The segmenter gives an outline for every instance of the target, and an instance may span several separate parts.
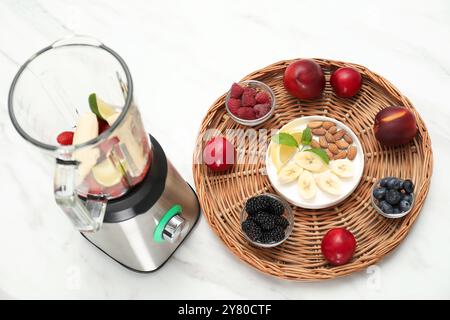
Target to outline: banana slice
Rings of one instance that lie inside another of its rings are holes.
[[[288,164],[281,168],[280,172],[278,173],[279,181],[284,184],[289,183],[293,181],[298,178],[298,176],[302,173],[303,169],[303,168],[299,167],[296,163],[288,163]]]
[[[298,189],[300,196],[304,198],[305,199],[310,199],[314,197],[317,192],[317,187],[312,173],[306,170],[303,170],[298,179]]]
[[[316,182],[320,189],[324,191],[333,195],[340,195],[341,193],[341,187],[342,183],[340,179],[333,173],[329,171],[327,171],[320,174],[316,175]]]
[[[348,178],[353,176],[353,162],[347,159],[338,159],[340,160],[331,161],[329,165],[332,172],[336,174],[338,176],[344,178]]]
[[[301,167],[307,170],[314,172],[319,172],[323,169],[324,165],[324,163],[322,159],[316,154],[312,152],[304,151],[305,152],[300,152],[295,155],[294,158],[294,162]]]

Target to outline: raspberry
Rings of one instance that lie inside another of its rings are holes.
[[[68,131],[63,131],[65,132],[61,132],[57,137],[57,142],[62,145],[72,145],[73,141],[74,132]]]
[[[233,83],[230,90],[230,97],[232,98],[239,99],[241,96],[244,90],[239,84],[235,83]]]
[[[241,105],[244,107],[253,107],[256,103],[255,97],[256,93],[256,90],[253,88],[246,87],[248,88],[245,88],[242,94],[241,101]]]
[[[258,104],[254,106],[254,110],[256,115],[256,118],[260,118],[267,114],[270,111],[271,107],[269,103],[265,103],[267,104]]]
[[[228,107],[232,114],[237,115],[238,109],[239,109],[241,105],[240,103],[240,99],[232,98],[230,98],[228,102]]]
[[[255,99],[257,104],[261,104],[270,103],[270,98],[268,94],[264,91],[261,91],[256,94]]]
[[[255,111],[250,107],[242,107],[237,110],[237,116],[242,119],[248,120],[252,120],[256,119]]]

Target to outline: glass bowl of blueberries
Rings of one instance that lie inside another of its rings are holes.
[[[408,179],[405,180],[397,177],[386,177],[377,181],[372,188],[372,193],[371,197],[373,206],[376,210],[379,213],[383,216],[389,218],[401,218],[408,214],[413,208],[415,198],[414,193],[414,185],[412,181]]]

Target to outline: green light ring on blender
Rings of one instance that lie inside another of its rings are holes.
[[[182,207],[179,205],[175,205],[169,209],[161,219],[158,224],[154,232],[154,240],[157,242],[164,242],[163,232],[168,222],[175,216],[182,213]]]

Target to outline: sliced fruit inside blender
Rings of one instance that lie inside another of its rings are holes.
[[[105,120],[115,114],[118,114],[118,111],[111,105],[107,103],[100,98],[94,93],[92,93],[89,97],[88,99],[90,108],[93,113],[100,119]]]
[[[116,167],[111,159],[107,158],[92,168],[92,172],[93,176],[97,182],[101,185],[105,187],[110,187],[115,185],[121,182],[123,175],[120,168]]]
[[[79,117],[73,137],[73,144],[81,144],[90,140],[98,136],[98,124],[97,117],[92,113],[88,112]],[[98,149],[81,149],[74,152],[74,157],[79,163],[77,171],[78,177],[78,181],[83,181],[97,161],[100,156],[100,153]]]

